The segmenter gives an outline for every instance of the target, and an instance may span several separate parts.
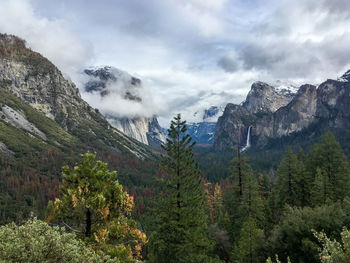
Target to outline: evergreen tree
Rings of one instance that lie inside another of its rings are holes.
[[[248,163],[246,157],[237,154],[237,157],[233,159],[233,163],[234,173],[232,177],[233,181],[233,186],[230,190],[226,192],[225,201],[225,205],[229,215],[230,221],[230,225],[228,229],[233,243],[233,249],[231,253],[231,260],[234,262],[261,262],[261,258],[258,255],[263,245],[261,241],[263,237],[263,231],[261,230],[265,224],[264,204],[261,195],[261,189],[251,167]]]
[[[311,193],[311,200],[314,205],[326,204],[326,200],[330,200],[331,196],[330,195],[331,191],[328,176],[325,175],[319,167],[317,167],[316,172],[316,174]]]
[[[263,247],[263,241],[264,235],[263,230],[259,229],[256,223],[256,221],[253,217],[249,216],[245,221],[242,226],[240,233],[240,237],[234,248],[232,255],[233,262],[246,263],[255,263],[262,262],[262,257],[261,250]]]
[[[287,154],[282,160],[279,166],[277,171],[278,175],[278,181],[277,185],[279,201],[280,202],[280,206],[284,206],[284,204],[288,204],[293,206],[297,205],[301,205],[301,201],[300,199],[301,195],[300,182],[300,176],[301,178],[299,167],[299,162],[296,155],[289,149]]]
[[[299,200],[299,204],[303,207],[309,205],[310,205],[310,193],[312,186],[313,181],[311,176],[309,174],[306,169],[306,158],[307,158],[302,148],[299,148],[297,155],[298,165],[298,174]]]
[[[87,153],[83,155],[83,160],[74,167],[73,169],[67,166],[63,167],[61,191],[61,196],[53,202],[49,201],[47,221],[56,221],[62,224],[72,231],[79,233],[80,236],[93,247],[121,260],[121,262],[130,262],[135,258],[140,258],[141,247],[146,241],[146,236],[136,226],[136,222],[130,218],[133,206],[133,198],[127,194],[117,180],[117,171],[109,172],[107,163],[100,161],[96,161],[96,154]]]
[[[308,172],[315,178],[318,174],[318,179],[319,181],[323,176],[328,177],[321,180],[324,182],[328,182],[326,189],[327,192],[325,194],[333,201],[342,200],[349,194],[350,188],[350,175],[349,164],[342,150],[340,145],[332,133],[328,131],[322,138],[320,143],[314,145],[311,150],[309,154],[308,163]],[[319,173],[317,173],[317,169],[321,169]],[[316,182],[316,184],[320,185],[320,182]]]
[[[164,181],[165,190],[164,194],[159,202],[157,211],[155,215],[157,222],[157,227],[150,239],[150,253],[149,257],[151,262],[185,263],[198,262],[211,262],[215,259],[208,257],[213,248],[213,245],[209,238],[208,231],[207,218],[205,208],[205,194],[198,166],[194,160],[194,155],[192,149],[194,145],[191,138],[186,132],[186,122],[181,120],[181,116],[177,115],[171,123],[168,133],[167,145],[163,147],[167,154],[162,157],[164,170],[166,174]]]

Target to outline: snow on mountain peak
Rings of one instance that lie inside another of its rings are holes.
[[[345,82],[349,82],[350,80],[350,70],[349,70],[343,74],[339,79],[338,77],[338,81]]]
[[[292,82],[286,81],[276,80],[278,81],[276,81],[269,83],[268,84],[273,87],[277,92],[285,95],[290,94],[290,95],[295,94],[297,93],[299,88],[294,84]]]

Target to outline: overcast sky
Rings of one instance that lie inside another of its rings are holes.
[[[79,71],[88,66],[101,65],[112,65],[142,79],[144,87],[151,95],[155,105],[154,110],[160,117],[161,124],[166,125],[172,115],[181,111],[189,121],[194,112],[213,105],[223,105],[229,102],[239,103],[244,99],[252,83],[257,80],[267,81],[286,80],[299,84],[306,82],[316,84],[328,78],[337,78],[350,67],[350,0],[344,0],[157,0],[0,0],[0,32],[15,34],[25,39],[30,47],[46,56],[79,85]]]

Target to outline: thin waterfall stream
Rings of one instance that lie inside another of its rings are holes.
[[[251,145],[250,143],[251,131],[252,126],[249,126],[248,128],[247,135],[246,144],[241,150],[241,152],[243,152],[247,150]]]

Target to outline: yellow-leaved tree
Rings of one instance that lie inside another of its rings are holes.
[[[96,160],[96,154],[87,153],[83,155],[83,160],[73,168],[67,166],[63,167],[62,178],[62,184],[60,188],[60,198],[49,202],[46,221],[50,222],[54,221],[64,225],[69,229],[77,233],[87,244],[98,252],[102,252],[120,260],[122,262],[131,262],[141,260],[141,248],[146,242],[146,235],[138,229],[135,221],[131,218],[131,214],[134,204],[133,197],[123,190],[117,179],[117,171],[109,172],[107,163]]]

